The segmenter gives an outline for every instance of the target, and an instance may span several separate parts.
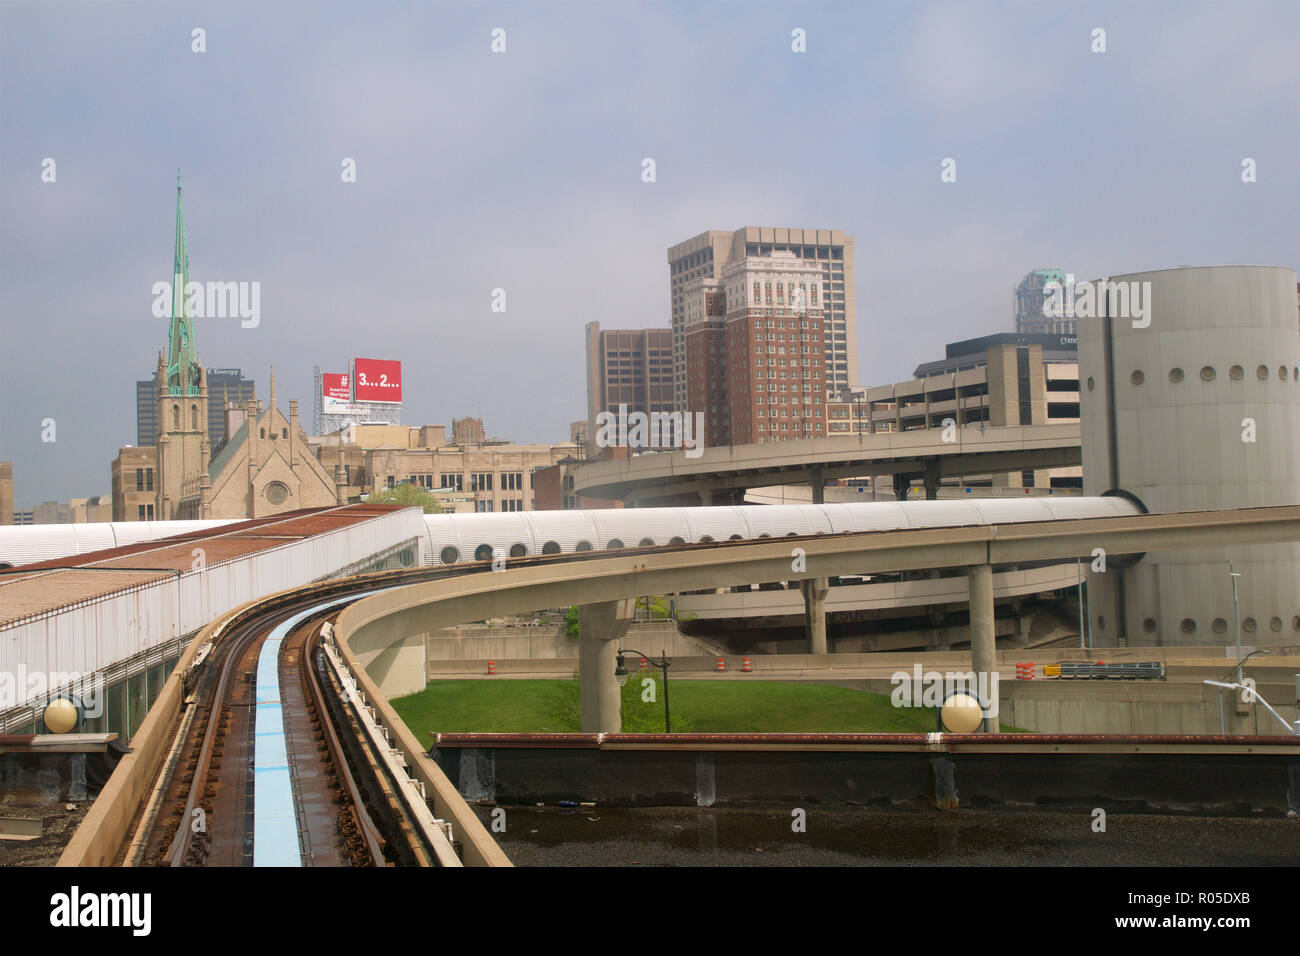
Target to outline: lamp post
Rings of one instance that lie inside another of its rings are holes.
[[[1257,689],[1245,686],[1239,682],[1221,682],[1203,679],[1202,684],[1225,690],[1242,691],[1244,701],[1248,703],[1258,701],[1293,735],[1300,735],[1300,720],[1293,725],[1280,715],[1259,693]]]
[[[661,657],[657,660],[649,655],[634,649],[626,649],[619,647],[617,651],[617,663],[615,673],[615,677],[627,677],[629,673],[625,665],[625,655],[629,653],[636,654],[658,668],[662,670],[664,685],[663,689],[665,718],[665,733],[671,733],[669,702],[668,671],[671,661],[666,655],[666,650],[661,650]]]
[[[1234,680],[1241,681],[1241,663],[1240,620],[1238,594],[1238,579],[1242,573],[1232,571],[1232,563],[1229,561],[1229,575],[1232,580],[1235,625],[1236,657],[1237,662]]]
[[[1078,576],[1078,595],[1079,615],[1080,637],[1080,648],[1084,649],[1086,646],[1084,626],[1083,588],[1082,566],[1081,559],[1076,559],[1076,563]]]

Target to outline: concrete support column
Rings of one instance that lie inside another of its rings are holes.
[[[828,578],[806,579],[800,582],[800,589],[804,597],[805,607],[806,632],[809,644],[808,653],[815,654],[828,654],[828,645],[826,625],[825,600],[829,590]]]
[[[903,473],[897,473],[893,475],[893,487],[896,500],[901,501],[906,501],[910,487],[911,476]]]
[[[809,484],[811,491],[811,500],[813,504],[823,504],[825,483],[824,473],[822,467],[814,467],[810,469],[809,480]]]
[[[616,674],[618,643],[626,633],[633,613],[633,600],[628,599],[578,606],[579,636],[580,718],[582,733],[618,733],[621,729],[621,705],[620,688]]]
[[[923,481],[927,500],[937,500],[940,481],[940,473],[938,458],[926,459]]]
[[[991,674],[995,671],[996,636],[994,614],[994,599],[992,566],[986,563],[969,567],[968,573],[970,632],[972,668],[981,687],[993,690],[994,686]],[[984,721],[984,732],[998,732],[997,720],[990,718]]]
[[[706,507],[711,507],[714,503],[714,494],[713,489],[706,484],[702,479],[698,491],[701,506]]]

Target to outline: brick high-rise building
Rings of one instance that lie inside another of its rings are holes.
[[[831,331],[819,265],[785,251],[757,257],[748,256],[724,268],[722,282],[726,297],[727,374],[731,436],[733,443],[760,443],[824,436],[827,393],[826,341]]]
[[[782,251],[817,267],[821,274],[820,300],[824,310],[822,373],[823,398],[835,398],[857,381],[856,309],[854,286],[854,239],[840,231],[752,226],[733,231],[708,231],[668,248],[672,329],[673,399],[677,411],[690,411],[687,372],[686,313],[686,285],[696,278],[720,280],[725,267],[748,257],[765,257]]]
[[[785,250],[765,256],[745,256],[723,267],[721,279],[698,277],[683,285],[687,375],[687,414],[703,413],[706,447],[818,437],[825,434],[826,378],[825,340],[829,332],[820,266]]]
[[[698,277],[684,285],[685,313],[684,327],[686,348],[687,398],[686,411],[703,413],[703,434],[705,447],[717,447],[732,444],[730,416],[726,323],[726,297],[720,280]]]

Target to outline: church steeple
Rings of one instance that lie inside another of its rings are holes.
[[[173,309],[170,321],[166,379],[167,394],[173,396],[197,396],[200,391],[199,361],[193,326],[193,317],[187,307],[185,289],[189,282],[188,258],[180,173],[178,169],[175,243],[172,276]]]

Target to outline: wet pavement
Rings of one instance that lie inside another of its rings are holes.
[[[637,808],[475,807],[489,831],[504,820],[505,831],[493,833],[515,866],[1026,866],[1174,866],[1187,865],[1292,866],[1300,864],[1300,819],[1107,814],[1105,832],[1095,832],[1092,813],[1007,810],[912,811],[806,806],[802,832],[794,831],[799,822],[792,807],[756,809]]]

